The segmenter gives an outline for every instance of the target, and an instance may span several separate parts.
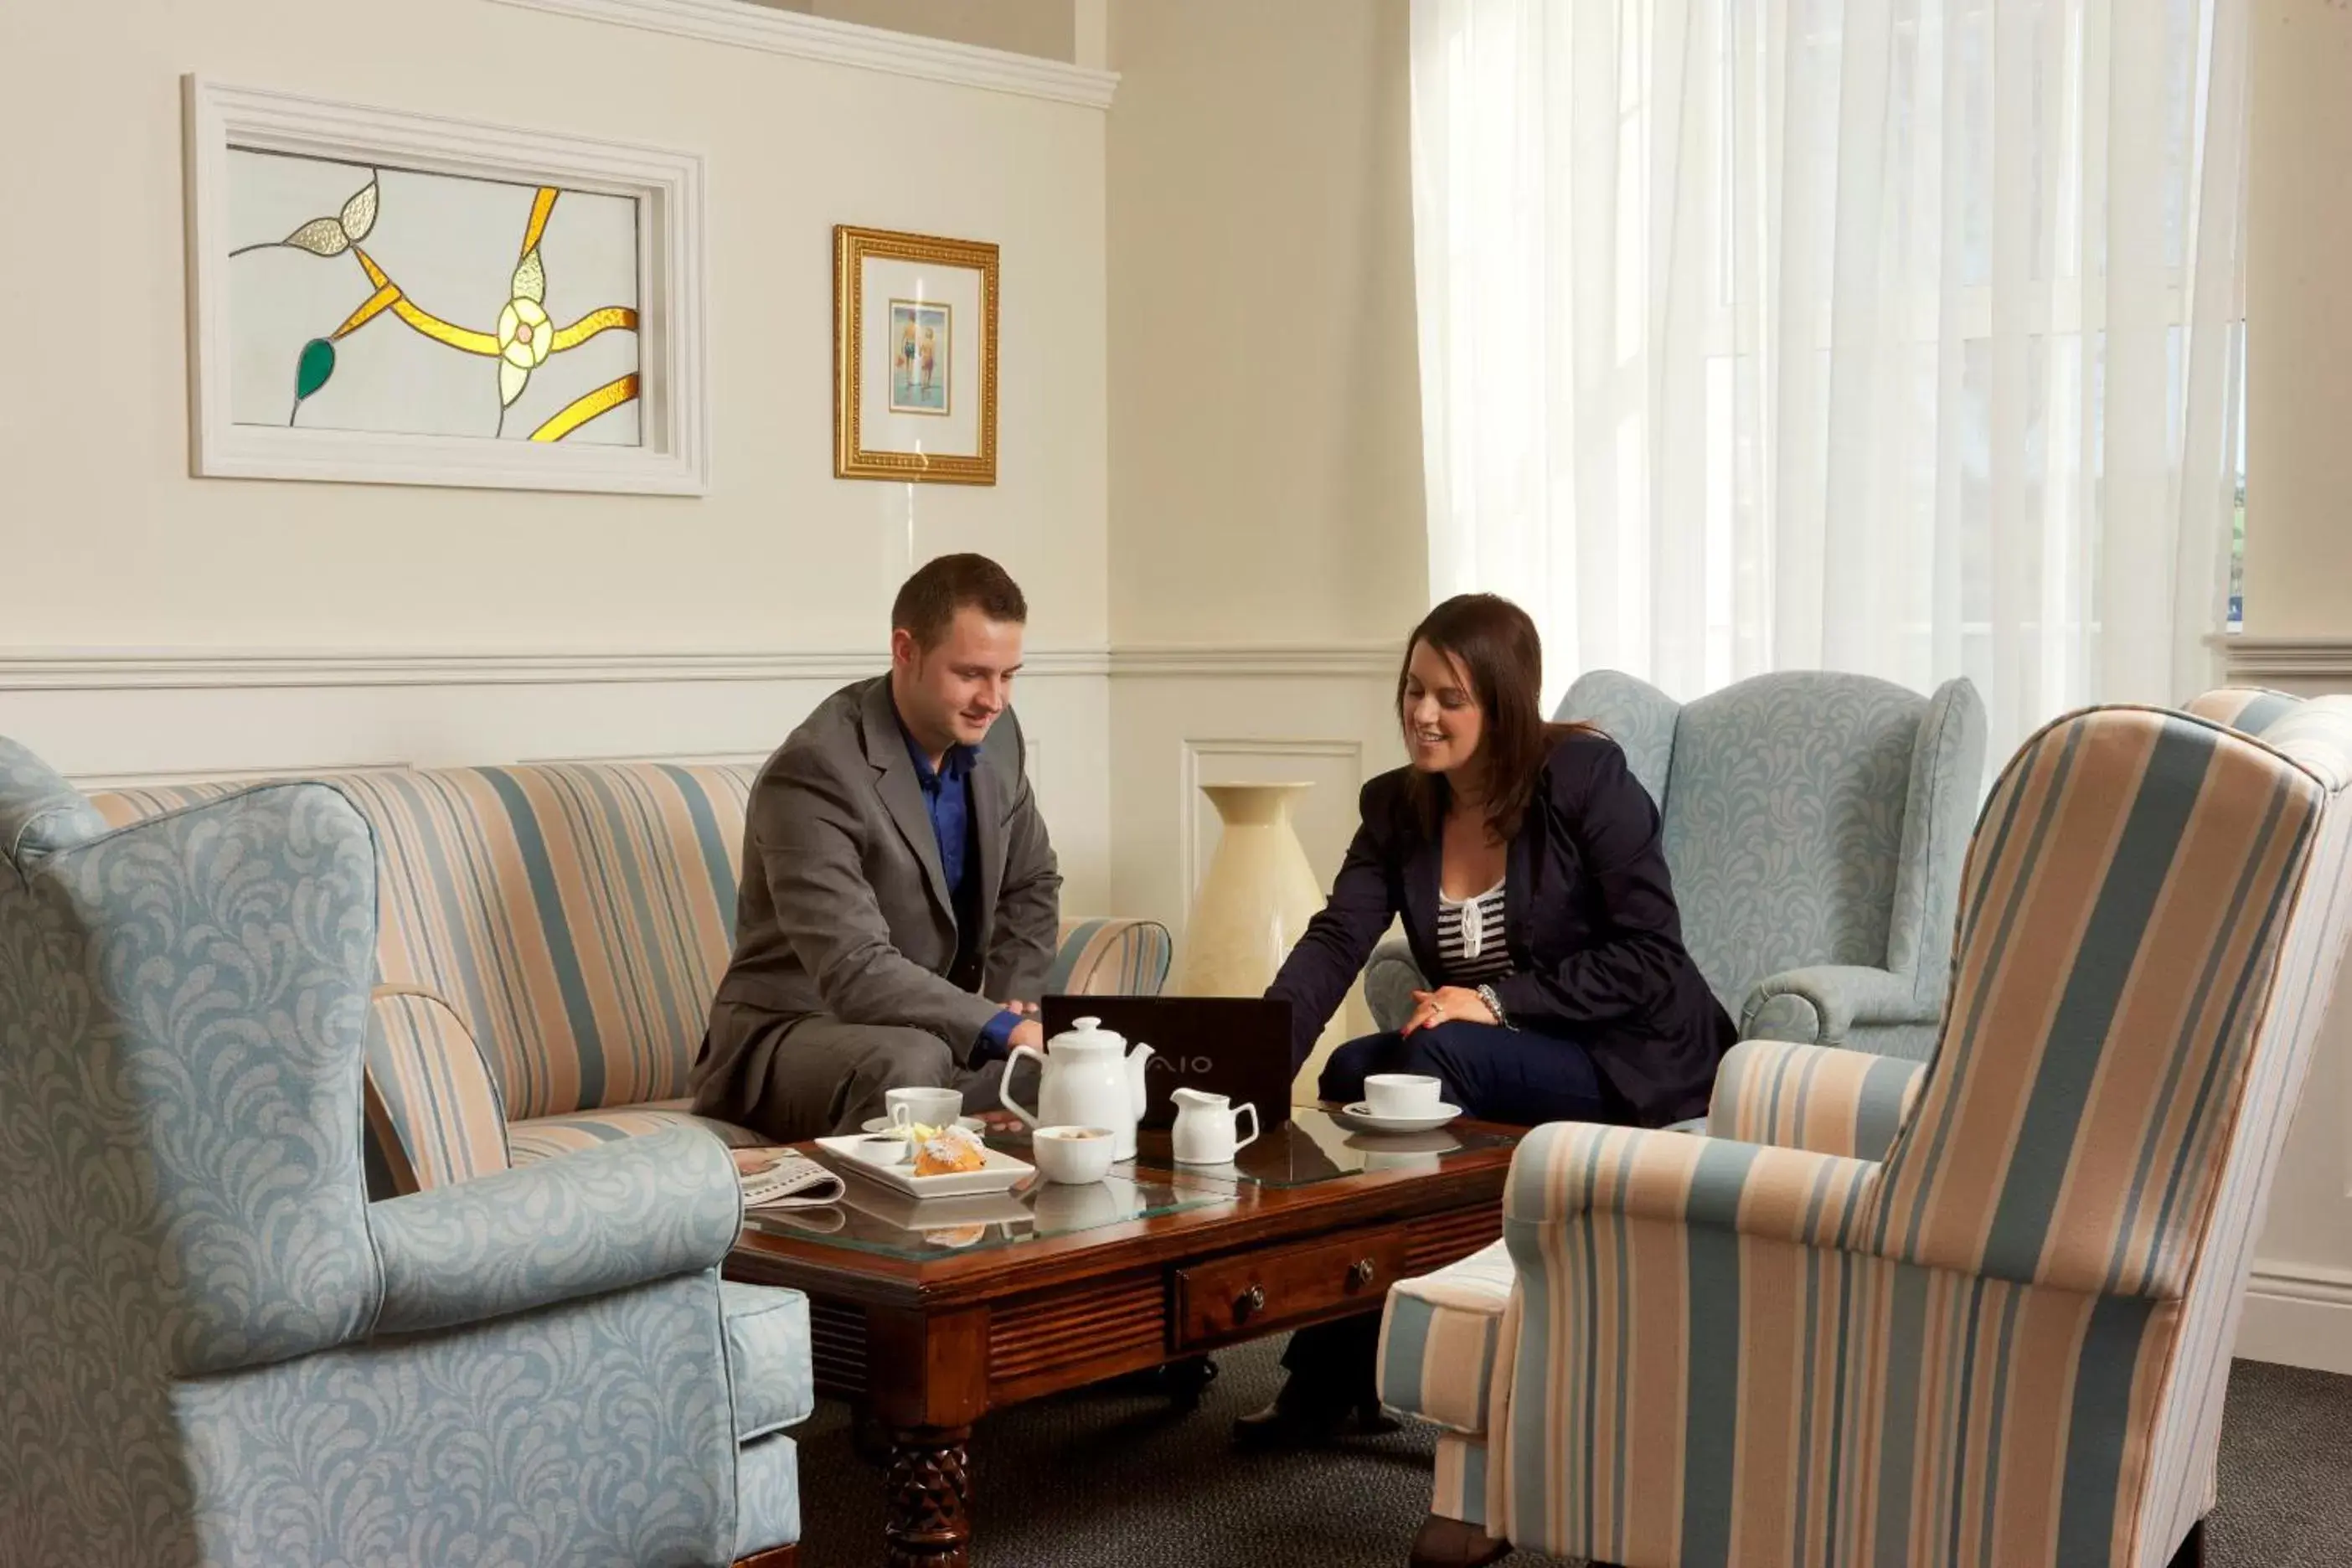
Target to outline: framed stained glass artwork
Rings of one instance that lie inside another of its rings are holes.
[[[701,162],[697,156],[233,87],[190,77],[185,83],[192,294],[193,469],[199,475],[698,495],[709,488],[702,348]]]
[[[992,244],[841,226],[835,228],[835,473],[840,478],[993,484],[996,478],[998,247]]]

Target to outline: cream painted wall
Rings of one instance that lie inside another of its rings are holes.
[[[0,163],[0,299],[9,306],[9,374],[0,380],[0,552],[11,587],[0,616],[0,726],[76,775],[110,777],[545,755],[761,755],[833,683],[883,658],[888,599],[914,562],[951,548],[988,551],[1024,582],[1041,672],[1023,698],[1078,906],[1097,908],[1108,887],[1103,647],[1108,635],[1103,111],[1096,109],[859,69],[471,0],[415,0],[392,13],[352,0],[110,0],[109,5],[0,6],[0,131],[27,154]],[[231,82],[690,150],[706,157],[713,489],[696,500],[205,479],[189,477],[180,81],[191,70]],[[1000,482],[992,489],[839,481],[831,476],[832,226],[839,221],[997,241],[1003,247]],[[628,658],[658,650],[756,653],[749,666],[630,668]],[[298,668],[189,665],[186,656],[225,649],[293,651]],[[166,650],[154,664],[60,664],[62,651]],[[595,649],[604,662],[533,664],[516,650]],[[343,658],[354,649],[390,655],[385,670]]]
[[[1073,0],[761,0],[764,4],[837,20],[1069,62],[1077,58]]]
[[[2231,679],[2309,693],[2352,690],[2352,445],[2344,435],[2352,416],[2352,300],[2345,290],[2343,260],[2352,237],[2352,11],[2319,0],[2255,0],[2252,9],[2248,308],[2248,482],[2244,637],[2227,647]],[[2284,1152],[2250,1285],[2238,1352],[2244,1355],[2352,1373],[2352,1001],[2340,987]]]
[[[2248,512],[2245,570],[2246,631],[2249,636],[2352,638],[2352,295],[2345,286],[2345,257],[2352,251],[2352,11],[2322,0],[2254,0],[2251,20],[2252,153],[2249,165],[2248,360]]]
[[[1113,632],[1119,644],[1314,642],[1401,636],[1423,608],[1426,575],[1410,220],[1406,0],[1113,0],[1108,61],[1123,77],[1108,135]]]
[[[103,6],[8,6],[0,60],[0,121],[17,147],[51,150],[0,164],[11,241],[0,253],[0,296],[32,307],[11,314],[12,374],[0,383],[0,457],[11,477],[0,553],[41,565],[45,592],[12,599],[0,644],[718,647],[877,647],[890,594],[914,554],[965,546],[995,552],[1026,584],[1041,643],[1099,648],[1107,637],[1102,113],[1094,110],[835,67],[467,0],[417,0],[393,14],[350,0],[114,0]],[[649,499],[194,479],[188,478],[179,74],[190,69],[231,81],[684,148],[707,155],[714,489],[704,499]],[[1004,247],[1000,484],[919,489],[831,478],[831,227],[840,221],[994,240]]]
[[[1310,782],[1296,822],[1311,863],[1328,883],[1356,826],[1360,784],[1402,760],[1389,707],[1395,647],[1427,604],[1411,245],[1405,0],[1110,0],[1107,62],[1122,76],[1108,134],[1110,360],[1113,894],[1120,909],[1166,919],[1179,932],[1219,831],[1198,784],[1260,779]],[[1359,998],[1341,1021],[1352,1032],[1370,1026]]]

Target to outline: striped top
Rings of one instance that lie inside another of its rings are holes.
[[[1512,965],[1505,937],[1505,880],[1499,880],[1486,891],[1460,900],[1441,897],[1437,921],[1438,954],[1446,984],[1474,987],[1511,973]]]

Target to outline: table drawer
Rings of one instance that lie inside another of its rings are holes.
[[[1381,1302],[1390,1286],[1403,1274],[1408,1242],[1402,1226],[1381,1226],[1179,1268],[1175,1272],[1174,1349],[1187,1350],[1272,1331]]]

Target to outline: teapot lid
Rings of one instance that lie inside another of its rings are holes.
[[[1082,1016],[1074,1019],[1071,1027],[1053,1037],[1048,1046],[1066,1043],[1082,1046],[1113,1045],[1121,1047],[1125,1045],[1124,1037],[1114,1031],[1104,1027],[1098,1016]]]

